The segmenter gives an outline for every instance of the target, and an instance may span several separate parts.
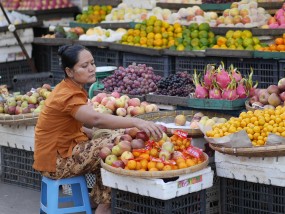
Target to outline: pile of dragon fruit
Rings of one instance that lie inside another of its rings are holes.
[[[243,77],[239,71],[232,65],[226,70],[222,61],[221,64],[216,68],[214,65],[210,64],[207,65],[206,70],[204,74],[201,73],[199,74],[194,70],[193,81],[196,87],[195,92],[195,98],[199,98],[203,99],[206,98],[215,99],[232,100],[248,98],[254,94],[254,91],[257,86],[257,83],[254,85],[252,78],[253,74],[252,68],[250,73],[247,77]]]

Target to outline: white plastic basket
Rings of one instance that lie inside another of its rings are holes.
[[[0,145],[15,148],[21,149],[29,151],[34,151],[34,126],[27,126],[11,125],[13,126],[7,125],[0,125],[0,137],[1,135]]]
[[[285,173],[285,156],[277,157],[246,157],[229,155],[220,153],[216,151],[215,154],[215,159],[217,174],[218,176],[228,178],[245,181],[270,185],[285,187],[285,179],[284,181]]]
[[[190,193],[199,191],[203,189],[207,189],[213,185],[213,172],[210,167],[205,168],[205,169],[192,173],[180,176],[171,181],[166,182],[162,179],[148,179],[136,177],[126,176],[121,175],[110,172],[102,168],[101,169],[102,180],[104,185],[109,187],[126,191],[130,192],[163,200],[166,200],[180,196]]]

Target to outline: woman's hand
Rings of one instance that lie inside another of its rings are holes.
[[[150,121],[140,120],[137,124],[136,122],[136,127],[142,131],[144,131],[149,137],[152,136],[155,140],[159,141],[162,137],[163,135],[163,131],[159,125],[155,124],[155,123]]]

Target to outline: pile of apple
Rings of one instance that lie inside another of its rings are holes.
[[[16,9],[21,10],[41,10],[54,9],[71,7],[74,5],[68,0],[43,0],[39,1],[29,0],[21,0],[20,3],[19,7]]]
[[[223,13],[223,15],[217,18],[217,26],[220,27],[260,27],[266,24],[271,15],[266,12],[264,8],[258,7],[258,6],[257,2],[253,1],[245,0],[241,0],[243,1],[232,3],[230,9],[226,9]]]
[[[204,161],[203,151],[190,145],[186,148],[180,149],[181,148],[174,145],[180,140],[181,142],[182,138],[176,135],[169,138],[164,132],[162,139],[157,141],[148,137],[145,132],[143,132],[135,128],[131,128],[126,130],[125,134],[118,136],[114,139],[114,142],[106,145],[101,149],[99,155],[104,162],[109,165],[118,168],[122,168],[128,170],[153,171],[163,171],[179,169],[190,167],[200,163]],[[185,140],[190,140],[185,138]]]
[[[285,100],[285,78],[283,78],[279,80],[278,85],[271,85],[269,86],[265,89],[255,89],[253,96],[251,96],[249,100],[249,104],[254,108],[258,109],[267,108],[271,108],[273,109],[278,106],[283,104]]]
[[[223,123],[224,123],[228,120],[226,118],[214,117],[210,117],[205,115],[201,112],[198,112],[194,114],[192,119],[190,123],[190,128],[193,129],[197,129],[199,128],[198,123],[203,126],[212,126],[216,124]],[[187,119],[185,115],[182,114],[178,114],[174,119],[174,121],[175,125],[180,126],[185,126]]]
[[[109,94],[103,92],[98,94],[91,99],[91,101],[93,104],[94,110],[101,113],[113,114],[124,117],[127,116],[134,116],[146,113],[159,111],[158,106],[155,104],[151,104],[145,101],[141,102],[140,99],[136,98],[130,98],[130,97],[126,95],[122,95],[122,96],[117,92],[113,92]]]
[[[48,84],[43,84],[43,86],[36,89],[32,91],[27,92],[26,94],[22,95],[18,93],[15,93],[7,98],[4,102],[0,102],[0,113],[2,113],[12,115],[16,115],[29,113],[33,112],[38,113],[41,111],[45,101],[50,94],[51,92],[51,86]]]

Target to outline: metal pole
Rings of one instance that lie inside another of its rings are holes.
[[[37,70],[33,61],[29,56],[25,48],[16,31],[16,29],[15,25],[11,24],[11,21],[9,19],[8,15],[7,15],[1,2],[0,1],[0,6],[3,13],[9,25],[8,27],[9,31],[13,33],[24,54],[25,55],[29,65],[32,71],[33,72],[37,72]]]

